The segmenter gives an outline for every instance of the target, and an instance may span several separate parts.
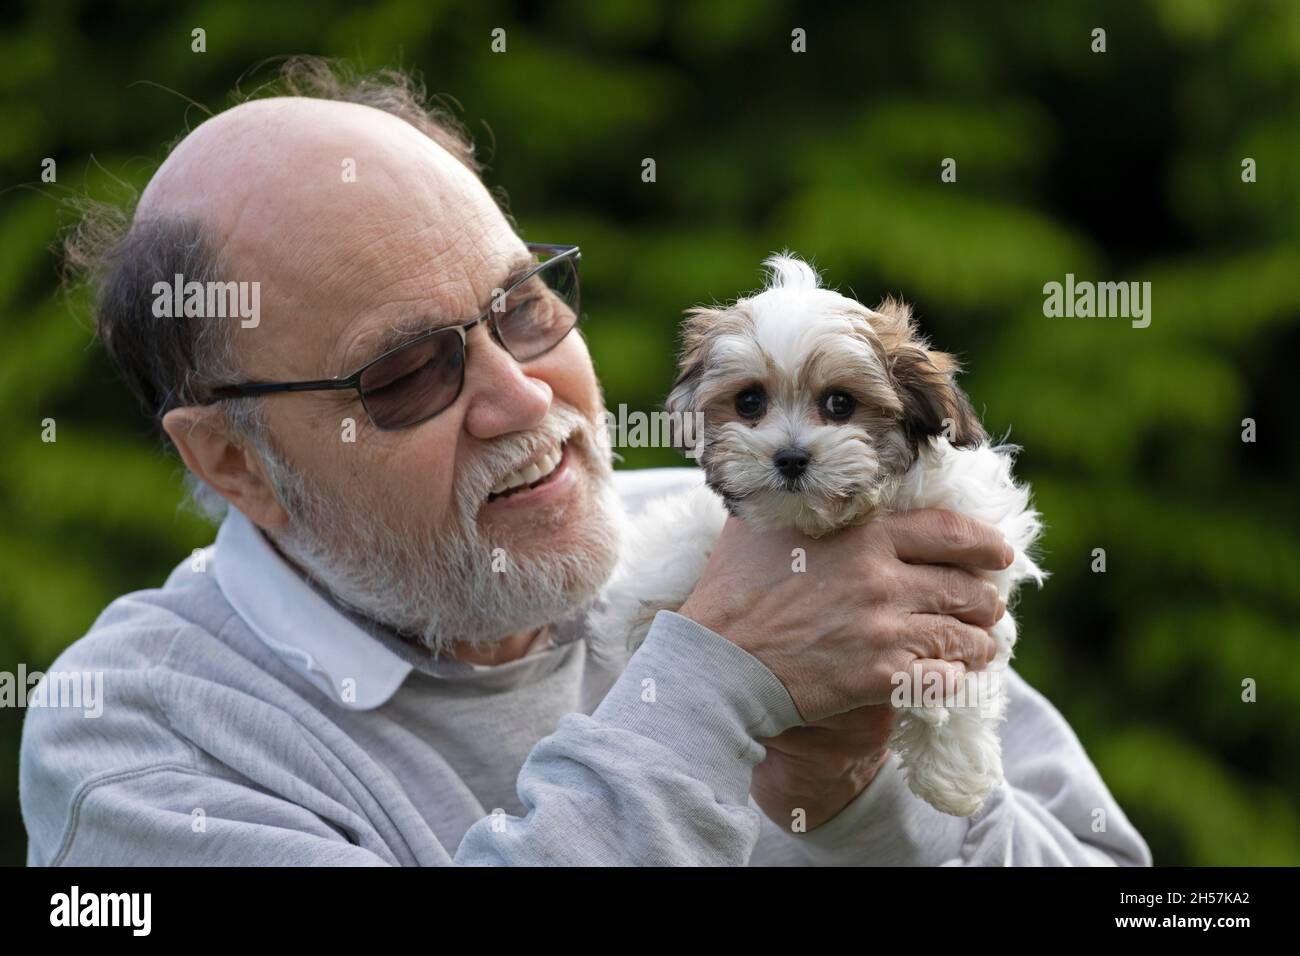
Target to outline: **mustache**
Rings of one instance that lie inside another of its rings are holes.
[[[597,450],[601,428],[576,409],[557,401],[540,424],[531,431],[506,435],[483,447],[473,461],[466,465],[457,481],[458,507],[462,515],[473,517],[484,504],[493,487],[508,475],[535,458],[543,451],[569,441],[571,451],[590,454]]]

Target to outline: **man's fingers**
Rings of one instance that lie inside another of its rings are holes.
[[[982,627],[992,627],[1006,610],[995,584],[974,573],[955,566],[916,565],[907,567],[901,576],[899,599],[909,611],[953,616],[966,623]]]
[[[931,659],[924,659],[913,662],[911,673],[921,680],[920,688],[914,688],[914,699],[924,699],[923,689],[932,681],[941,680],[942,699],[946,701],[951,700],[961,689],[965,674],[965,668],[962,663]]]
[[[961,662],[967,671],[982,670],[991,662],[996,652],[996,643],[986,631],[946,615],[915,613],[908,616],[906,626],[914,654],[918,659],[937,659],[950,662]]]
[[[892,540],[896,554],[902,561],[921,564],[952,564],[987,570],[1004,570],[1014,560],[1014,552],[997,529],[985,523],[955,512],[936,509],[924,509],[890,516],[881,520]]]

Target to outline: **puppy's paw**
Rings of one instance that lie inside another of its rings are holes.
[[[900,757],[910,791],[939,811],[956,816],[969,816],[977,812],[987,798],[1003,779],[1000,743],[994,722],[982,718],[977,710],[966,708],[949,708],[947,721],[939,726],[927,720],[918,712],[908,711],[899,716],[890,746]]]

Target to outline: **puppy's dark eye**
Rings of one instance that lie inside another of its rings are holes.
[[[752,387],[739,392],[735,399],[735,407],[738,414],[743,418],[755,420],[762,417],[765,411],[767,402],[765,393],[761,388]]]
[[[853,413],[857,406],[857,401],[852,396],[845,392],[836,390],[829,392],[822,398],[821,411],[826,418],[832,421],[842,421],[848,419]]]

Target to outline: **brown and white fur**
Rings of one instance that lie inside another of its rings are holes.
[[[707,484],[684,494],[655,501],[626,530],[620,564],[592,618],[592,633],[636,647],[658,611],[679,609],[695,587],[729,511],[757,529],[793,526],[814,538],[883,514],[922,508],[952,509],[998,527],[1016,552],[1010,568],[987,575],[1007,602],[1020,581],[1045,578],[1030,554],[1042,526],[1027,489],[1012,478],[1014,446],[991,446],[965,394],[956,386],[954,357],[931,349],[919,335],[907,305],[887,299],[876,311],[821,285],[813,268],[786,253],[767,259],[768,282],[762,291],[728,306],[692,309],[684,326],[680,374],[666,402],[669,413],[703,415],[703,446],[699,453]],[[899,754],[912,792],[943,812],[961,816],[973,814],[1003,778],[997,724],[1006,714],[1000,678],[1011,658],[1018,633],[1009,612],[991,630],[998,649],[976,700],[964,696],[959,706],[907,706],[899,713],[890,747]]]

